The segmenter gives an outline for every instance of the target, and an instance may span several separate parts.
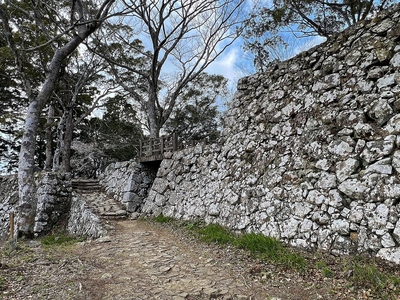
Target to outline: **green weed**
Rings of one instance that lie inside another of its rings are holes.
[[[327,267],[325,263],[320,261],[316,263],[316,268],[320,270],[321,270],[322,275],[325,277],[331,278],[335,276],[335,272],[333,271],[328,267]]]
[[[41,239],[41,241],[42,245],[46,246],[61,245],[71,245],[84,240],[84,238],[80,238],[78,239],[70,236],[64,235],[49,235],[51,236],[46,236]]]
[[[202,241],[210,243],[227,244],[249,251],[253,256],[278,263],[282,264],[287,267],[299,270],[303,270],[306,265],[306,260],[300,255],[292,252],[276,239],[259,234],[252,233],[248,234],[236,235],[225,228],[216,224],[204,225],[193,223],[191,223],[190,230],[191,232],[196,234]]]
[[[255,256],[260,258],[282,264],[287,267],[302,270],[306,267],[306,260],[300,255],[292,252],[286,247],[281,243],[274,238],[265,236],[261,234],[249,233],[251,234],[244,234],[238,237],[235,243],[238,247],[249,251]]]
[[[353,268],[353,272],[352,281],[357,285],[362,285],[379,292],[383,292],[387,290],[388,287],[399,289],[400,287],[400,278],[393,276],[388,275],[378,270],[378,269],[375,265],[366,263],[354,262]]]
[[[192,233],[197,231],[198,233],[199,229],[205,224],[203,224],[199,221],[185,221],[181,223],[181,226],[185,227],[188,231],[192,232]]]
[[[168,223],[174,220],[172,217],[168,217],[163,215],[164,214],[161,214],[153,218],[155,222],[160,223]]]
[[[201,237],[201,240],[208,243],[227,244],[231,244],[235,241],[235,236],[225,228],[219,225],[213,224],[211,224],[197,230]]]
[[[1,275],[0,278],[0,291],[2,291],[6,289],[6,284],[5,280]]]
[[[250,251],[253,255],[262,254],[267,257],[271,258],[275,258],[279,253],[283,247],[276,239],[269,237],[264,236],[261,234],[249,233],[251,234],[244,234],[237,239],[236,243],[238,247]]]

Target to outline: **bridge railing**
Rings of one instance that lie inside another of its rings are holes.
[[[142,162],[146,162],[162,160],[164,157],[164,153],[168,152],[172,152],[186,148],[194,146],[199,143],[208,144],[207,139],[201,140],[197,140],[183,141],[179,139],[177,134],[175,133],[170,136],[166,137],[161,137],[158,139],[151,139],[144,141],[140,141],[139,156],[139,160]]]
[[[140,148],[139,155],[141,161],[147,161],[162,160],[164,152],[173,152],[183,148],[182,145],[178,143],[178,137],[175,133],[168,137],[161,137],[158,139],[150,139],[146,141],[140,141]]]

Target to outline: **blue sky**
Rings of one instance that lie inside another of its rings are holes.
[[[243,39],[239,38],[235,43],[228,48],[221,56],[206,69],[207,72],[214,74],[219,74],[230,80],[230,85],[234,88],[236,87],[236,83],[239,78],[244,76],[240,69],[241,64],[248,65],[249,69],[253,68],[252,67],[252,61],[249,61],[249,55],[244,51],[243,46]],[[305,38],[293,39],[289,39],[293,42],[289,46],[291,54],[288,58],[292,57],[321,43],[325,41],[325,38],[317,36],[306,39]]]

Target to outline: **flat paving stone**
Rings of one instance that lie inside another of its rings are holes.
[[[147,222],[136,220],[116,221],[116,235],[109,237],[112,241],[100,244],[103,246],[93,248],[95,241],[84,245],[80,257],[85,265],[90,265],[89,282],[86,282],[87,291],[83,290],[87,299],[238,299],[247,294],[246,299],[268,299],[269,294],[259,282],[257,288],[252,284],[247,286],[244,282],[243,277],[248,275],[237,272],[247,272],[243,269],[239,271],[232,267],[228,267],[218,263],[218,258],[210,257],[214,253],[209,253],[201,248],[197,249],[191,245],[181,243],[176,237],[166,230],[159,228],[155,232]],[[126,251],[116,251],[116,249],[123,249]],[[130,278],[128,286],[126,278]]]

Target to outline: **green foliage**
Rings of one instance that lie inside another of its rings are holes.
[[[8,48],[3,36],[0,33],[0,165],[6,165],[6,172],[15,172],[17,168],[19,147],[20,143],[20,129],[18,125],[22,123],[22,118],[21,113],[22,107],[26,105],[27,99],[22,96],[14,61],[11,50]]]
[[[78,239],[70,236],[62,235],[49,235],[51,236],[46,236],[41,239],[42,246],[43,245],[47,246],[62,245],[71,245],[84,240],[84,238],[80,238]]]
[[[79,135],[78,137],[80,141],[87,143],[95,143],[100,151],[101,151],[112,160],[125,161],[137,157],[139,141],[143,134],[139,122],[137,121],[136,112],[131,104],[127,103],[124,97],[116,96],[104,106],[106,110],[102,118],[94,117],[88,120],[86,120],[78,126]]]
[[[188,84],[184,91],[178,100],[179,102],[173,114],[165,124],[164,129],[167,134],[177,133],[180,138],[187,141],[194,140],[202,140],[206,139],[210,142],[215,142],[219,136],[219,113],[217,105],[217,101],[225,100],[227,96],[227,79],[219,75],[211,75],[206,73],[202,73],[196,78]]]
[[[168,223],[174,220],[172,217],[168,217],[163,215],[164,214],[161,214],[153,218],[153,220],[159,223]]]

